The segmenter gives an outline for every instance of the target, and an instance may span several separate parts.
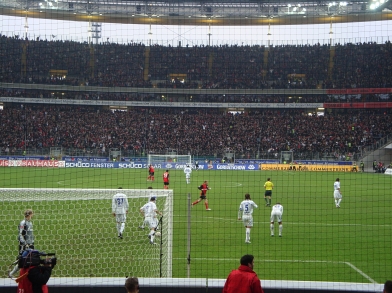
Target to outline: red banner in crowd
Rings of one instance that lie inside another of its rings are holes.
[[[365,103],[361,102],[362,103],[357,103],[353,102],[355,103],[324,103],[323,106],[325,108],[343,108],[362,109],[370,109],[379,108],[377,109],[384,108],[392,108],[392,102],[369,102]]]
[[[52,160],[0,160],[0,167],[52,167],[56,168],[60,167],[62,161]]]
[[[392,88],[353,88],[351,89],[327,89],[326,92],[328,94],[336,95],[353,94],[353,95],[358,94],[385,94],[392,93]]]

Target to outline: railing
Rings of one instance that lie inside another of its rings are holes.
[[[366,156],[370,153],[382,147],[387,145],[388,143],[392,143],[392,134],[390,134],[385,137],[382,138],[376,142],[363,148],[361,155],[362,158]]]
[[[305,160],[339,161],[358,161],[362,154],[360,153],[339,154],[333,153],[325,153],[306,151],[308,152],[294,152],[294,161]],[[88,148],[84,149],[72,148],[62,148],[61,156],[82,157],[104,157],[109,158],[109,150],[102,151],[102,148]],[[36,156],[47,157],[49,160],[52,156],[50,148],[30,148],[26,149],[14,148],[7,151],[0,149],[0,156]],[[248,160],[257,159],[280,160],[281,156],[280,152],[272,152],[264,151],[256,152],[249,151],[235,154],[235,159],[250,159]],[[223,158],[225,153],[223,151],[209,154],[201,152],[200,150],[177,150],[177,154],[191,154],[195,160],[203,161],[206,159],[216,159]],[[121,149],[121,157],[132,158],[146,158],[147,153],[154,153],[154,152],[141,149],[137,150],[127,150]],[[56,159],[60,159],[58,157],[54,156]]]

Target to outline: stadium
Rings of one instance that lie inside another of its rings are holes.
[[[228,274],[238,268],[241,255],[254,254],[254,268],[265,292],[382,292],[384,282],[391,279],[392,225],[391,207],[392,165],[392,46],[390,42],[392,7],[389,1],[221,1],[28,1],[0,0],[2,31],[0,37],[0,199],[3,249],[0,253],[0,292],[16,292],[18,284],[9,275],[18,254],[18,226],[26,209],[33,209],[34,249],[57,256],[57,264],[48,283],[49,292],[125,292],[124,283],[128,276],[138,276],[142,292],[221,292]],[[112,199],[120,187],[130,203],[122,233],[112,213]],[[139,210],[154,197],[160,214],[153,239]],[[246,193],[259,206],[253,210],[251,228],[244,228],[240,206]],[[281,227],[271,219],[271,207],[279,202],[284,208]],[[270,200],[265,195],[268,180],[274,183]],[[338,181],[341,199],[334,198]]]

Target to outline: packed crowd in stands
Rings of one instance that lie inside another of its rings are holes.
[[[154,83],[159,87],[205,88],[228,89],[259,89],[270,88],[275,89],[296,88],[300,89],[331,88],[392,87],[392,46],[390,42],[383,44],[372,43],[340,44],[331,48],[327,45],[289,45],[272,47],[227,45],[215,46],[193,46],[177,47],[156,45],[149,47],[139,43],[124,44],[104,43],[93,45],[70,41],[31,40],[12,37],[0,36],[0,82],[51,84],[139,87],[151,88]],[[67,70],[67,78],[50,74],[50,70]],[[329,63],[334,64],[329,73]]]
[[[267,110],[259,110],[234,114],[213,109],[139,108],[127,111],[115,111],[105,110],[99,107],[60,106],[19,105],[15,104],[0,111],[0,124],[2,136],[0,146],[2,154],[12,154],[16,149],[57,147],[96,150],[105,156],[110,148],[120,148],[124,150],[142,151],[146,153],[161,153],[169,149],[181,150],[181,153],[204,155],[220,154],[229,149],[238,154],[254,156],[257,152],[274,153],[282,151],[293,150],[298,158],[301,152],[314,152],[327,153],[336,158],[345,153],[355,153],[392,132],[390,115],[382,114],[376,110],[362,111],[343,114],[331,113],[321,116],[310,116],[301,111]]]

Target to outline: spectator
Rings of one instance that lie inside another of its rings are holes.
[[[139,293],[139,283],[138,278],[134,277],[129,277],[128,279],[127,277],[125,284],[126,292],[129,293]]]
[[[261,286],[261,283],[257,275],[253,270],[254,264],[254,255],[244,255],[240,260],[240,265],[238,269],[231,272],[227,278],[222,292],[225,293],[264,293],[264,292]]]

